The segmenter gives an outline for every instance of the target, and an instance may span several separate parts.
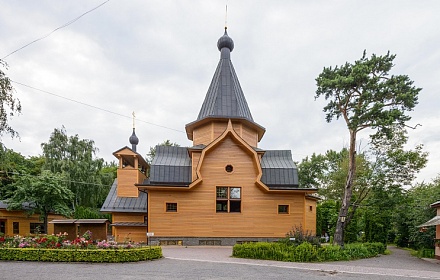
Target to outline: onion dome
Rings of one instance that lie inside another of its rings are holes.
[[[219,38],[219,39],[217,43],[218,50],[220,51],[224,48],[228,48],[230,52],[231,51],[232,51],[234,47],[234,43],[232,39],[228,36],[227,32],[227,28],[225,26],[225,31],[223,36]]]
[[[132,150],[135,151],[136,151],[136,146],[139,142],[139,140],[135,133],[135,128],[133,128],[133,132],[129,139],[130,144],[132,144]]]

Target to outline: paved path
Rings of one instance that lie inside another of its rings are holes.
[[[246,259],[232,258],[232,247],[163,247],[163,254],[165,258],[176,260],[187,260],[203,262],[225,263],[259,266],[292,268],[302,270],[321,271],[331,273],[342,273],[383,276],[402,277],[413,277],[423,279],[440,279],[440,261],[434,260],[427,260],[421,259],[411,256],[409,252],[392,246],[387,246],[393,254],[385,255],[374,258],[351,261],[344,261],[320,263],[297,263]]]

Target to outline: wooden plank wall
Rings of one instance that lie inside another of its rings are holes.
[[[124,242],[130,240],[136,242],[146,242],[146,233],[147,227],[125,226],[112,226],[112,234],[117,242]],[[112,223],[125,222],[129,222],[144,223],[145,219],[144,217],[147,216],[147,213],[112,213]]]
[[[139,183],[139,173],[143,174],[137,169],[136,169],[129,167],[125,167],[127,168],[118,169],[117,172],[118,183],[117,190],[117,195],[120,197],[138,197],[138,188],[133,184],[138,183]]]
[[[307,199],[306,197],[305,214],[305,224],[303,225],[303,229],[311,232],[316,235],[316,204],[317,206],[316,200],[312,199]]]
[[[192,181],[193,181],[197,179],[197,175],[196,172],[199,161],[201,154],[201,152],[193,152],[191,158],[192,156]]]
[[[227,126],[227,122],[216,121],[211,123],[206,124],[194,129],[193,134],[193,145],[197,145],[202,144],[207,145],[213,141],[217,138],[226,130]],[[258,135],[257,131],[245,125],[240,122],[233,122],[233,128],[236,133],[252,147],[257,147],[258,143]]]
[[[258,134],[255,130],[250,128],[250,127],[243,125],[242,126],[242,134],[240,135],[250,146],[254,147],[258,147]]]
[[[17,235],[13,233],[13,222],[19,222],[19,235],[24,236],[31,234],[30,229],[30,223],[44,223],[39,220],[39,215],[35,214],[29,217],[28,217],[24,211],[14,211],[0,210],[0,220],[6,220],[6,231],[5,235],[12,236]],[[58,215],[50,214],[48,218],[49,222],[55,219],[66,219],[62,215]],[[48,224],[48,234],[54,234],[54,224]]]
[[[213,128],[211,123],[209,123],[194,129],[193,134],[193,145],[195,146],[201,144],[208,145],[211,141],[212,143],[212,136],[213,138],[212,132]]]
[[[113,227],[115,228],[115,232],[114,237],[115,237],[115,241],[119,243],[124,242],[147,242],[147,238],[146,233],[147,227],[121,227],[117,226],[119,227]]]
[[[256,165],[251,154],[245,150],[239,142],[229,136],[210,152],[206,155],[201,170],[203,180],[201,184],[189,191],[167,191],[149,190],[149,224],[151,232],[155,232],[155,236],[176,236],[223,237],[284,237],[287,232],[291,230],[294,225],[304,224],[304,211],[306,207],[303,193],[267,193],[255,184],[257,174]],[[241,213],[216,213],[216,186],[242,187],[242,206]],[[167,213],[164,208],[167,202],[178,203],[178,211]],[[278,204],[285,204],[290,205],[290,214],[278,214]],[[234,171],[230,173],[225,172],[225,166],[229,164],[233,165]]]
[[[116,213],[116,212],[112,214],[112,221],[113,223],[124,222],[132,222],[143,223],[144,221],[144,216],[146,216],[146,213]]]

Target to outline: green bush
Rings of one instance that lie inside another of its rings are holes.
[[[349,260],[373,257],[384,253],[386,249],[385,245],[381,243],[359,243],[347,244],[343,249],[339,246],[331,245],[319,247],[306,242],[304,242],[297,246],[287,244],[282,242],[270,243],[261,242],[257,243],[236,244],[233,248],[233,257],[256,259],[298,262],[317,262],[330,261]]]
[[[435,249],[431,249],[423,248],[417,251],[417,257],[420,258],[434,258],[435,253]]]
[[[161,247],[140,247],[142,248],[122,249],[99,249],[95,250],[85,249],[49,249],[27,248],[0,248],[0,260],[27,261],[37,261],[60,262],[106,262],[110,263],[125,262],[133,262],[157,259],[162,257],[162,252]]]

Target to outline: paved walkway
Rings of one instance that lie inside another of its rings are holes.
[[[294,268],[304,270],[323,271],[331,273],[341,272],[345,273],[384,276],[407,277],[414,277],[424,279],[440,279],[440,261],[421,259],[411,256],[409,252],[398,248],[389,246],[389,248],[393,254],[380,256],[375,258],[366,259],[351,261],[346,261],[319,263],[297,263],[246,259],[232,258],[232,247],[162,247],[164,257],[169,259],[219,263],[228,263],[259,266],[279,267]]]

